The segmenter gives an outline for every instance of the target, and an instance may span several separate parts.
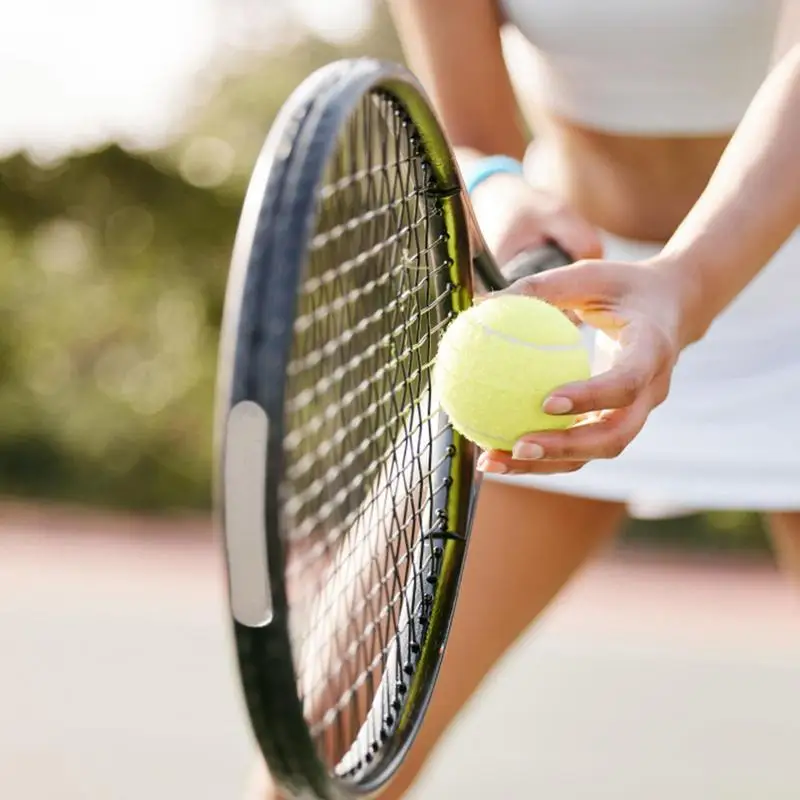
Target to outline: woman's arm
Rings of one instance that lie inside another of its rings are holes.
[[[522,161],[527,145],[527,139],[519,119],[515,96],[503,56],[500,32],[501,21],[496,0],[389,0],[394,20],[410,67],[423,84],[437,111],[462,168],[466,170],[480,157],[503,155]],[[600,241],[594,228],[553,197],[532,187],[521,174],[499,172],[483,180],[471,195],[473,209],[485,241],[501,264],[523,251],[537,247],[553,239],[575,258],[597,257],[601,254]]]
[[[576,310],[586,321],[602,329],[618,342],[609,369],[583,382],[560,387],[544,402],[544,410],[552,414],[602,412],[600,416],[564,431],[535,432],[521,438],[511,454],[494,451],[483,454],[478,467],[490,472],[563,472],[578,469],[591,459],[616,457],[640,431],[651,411],[666,398],[674,365],[682,348],[702,337],[717,315],[739,294],[800,224],[800,44],[791,50],[764,82],[719,163],[704,193],[659,256],[643,262],[584,261],[517,281],[508,291],[532,294],[565,309]]]
[[[655,262],[683,274],[683,281],[694,289],[686,295],[692,298],[685,312],[685,344],[700,338],[719,313],[738,295],[800,224],[800,44],[787,53],[762,85],[720,161],[705,191]]]
[[[389,4],[409,65],[424,86],[437,110],[453,146],[482,154],[503,154],[522,160],[527,144],[523,130],[518,121],[515,97],[503,57],[500,34],[500,20],[495,0],[390,0]],[[459,151],[459,158],[468,154]]]

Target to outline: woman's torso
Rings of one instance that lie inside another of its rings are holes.
[[[523,111],[537,132],[537,142],[533,156],[538,183],[566,197],[576,209],[596,225],[620,236],[653,241],[665,241],[701,193],[734,129],[769,68],[780,12],[781,0],[613,0],[609,3],[592,0],[501,0],[502,13],[512,27],[504,31],[504,49]]]

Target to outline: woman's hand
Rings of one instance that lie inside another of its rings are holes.
[[[483,236],[489,249],[501,266],[522,252],[534,249],[550,241],[554,241],[575,258],[599,258],[603,252],[597,230],[556,197],[533,187],[521,176],[503,173],[493,175],[475,189],[470,198]]]
[[[686,315],[696,304],[691,282],[686,279],[687,272],[656,261],[636,263],[585,261],[517,281],[506,291],[534,296],[575,314],[585,322],[605,333],[610,344],[608,369],[588,380],[562,386],[546,399],[542,408],[549,414],[580,414],[578,423],[563,431],[530,432],[517,442],[512,452],[488,451],[480,455],[479,468],[486,472],[515,474],[573,472],[591,460],[617,457],[641,430],[650,412],[666,398],[674,365],[683,346],[693,339],[685,329],[689,322]]]

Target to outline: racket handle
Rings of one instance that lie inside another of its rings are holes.
[[[506,280],[510,283],[530,275],[534,275],[552,269],[573,263],[575,259],[553,241],[534,250],[521,253],[502,267],[502,272]]]
[[[519,254],[501,268],[497,264],[487,251],[480,252],[474,259],[474,263],[477,274],[484,287],[491,291],[503,290],[518,279],[572,263],[575,259],[553,241],[542,246]]]

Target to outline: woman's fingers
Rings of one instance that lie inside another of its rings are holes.
[[[625,270],[613,270],[613,263],[584,261],[519,280],[505,291],[535,296],[563,309],[577,309],[580,317],[591,325],[604,330],[616,339],[617,348],[609,370],[587,380],[564,385],[553,392],[544,405],[545,412],[553,414],[580,414],[607,409],[624,408],[634,403],[659,370],[664,358],[664,344],[653,324],[642,315],[632,315],[617,304],[626,291]]]
[[[593,308],[599,300],[606,308],[625,294],[628,289],[626,279],[628,269],[615,270],[619,265],[609,262],[584,260],[568,265],[521,278],[505,290],[509,293],[529,295],[545,301],[562,309],[581,310],[588,306]],[[566,244],[562,240],[553,236],[566,250]]]
[[[674,329],[674,310],[670,294],[647,265],[581,260],[572,265],[544,272],[515,282],[506,292],[535,296],[563,310],[576,310],[583,321],[607,334],[613,347],[607,350],[608,366],[604,371],[586,380],[570,383],[554,389],[543,405],[543,411],[552,415],[573,414],[582,415],[586,418],[568,430],[535,432],[522,437],[512,452],[490,451],[482,455],[479,466],[483,471],[510,474],[543,474],[575,471],[591,460],[613,458],[619,455],[642,428],[651,410],[665,400],[678,351]]]
[[[665,366],[673,360],[665,337],[651,324],[644,320],[630,321],[621,332],[608,369],[584,381],[570,383],[555,389],[543,404],[543,411],[552,414],[585,414],[591,412],[626,408],[633,405],[641,395],[645,393],[664,371]]]
[[[599,415],[593,420],[562,431],[548,431],[532,433],[524,436],[517,442],[511,456],[517,461],[530,461],[538,464],[547,461],[585,461],[597,459],[610,459],[619,456],[644,425],[651,407],[646,399],[640,398],[633,406]]]
[[[478,470],[490,474],[548,474],[573,472],[581,468],[585,462],[562,461],[546,461],[536,462],[515,460],[510,453],[502,451],[489,451],[482,453],[478,461]]]
[[[493,450],[483,453],[479,459],[478,468],[485,472],[503,474],[544,474],[570,472],[578,470],[591,460],[615,458],[619,456],[640,431],[644,425],[650,410],[650,403],[641,397],[632,407],[605,413],[563,431],[549,431],[532,433],[521,438],[511,453]]]
[[[583,414],[595,411],[627,408],[633,404],[650,383],[653,373],[653,365],[648,362],[640,365],[619,365],[606,372],[579,383],[569,384],[558,388],[544,401],[543,410],[549,414]]]
[[[569,209],[563,208],[555,211],[541,220],[542,233],[549,239],[553,240],[575,259],[601,258],[603,247],[597,229]]]

